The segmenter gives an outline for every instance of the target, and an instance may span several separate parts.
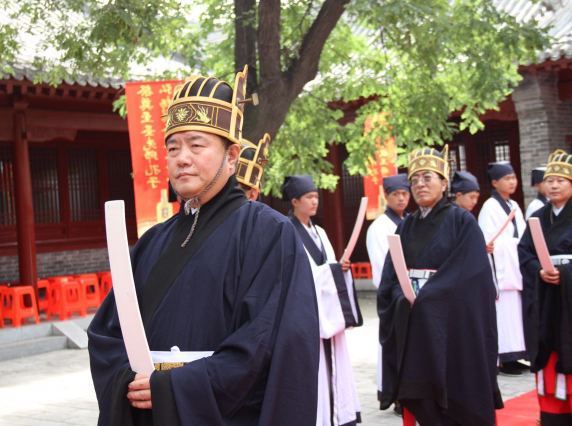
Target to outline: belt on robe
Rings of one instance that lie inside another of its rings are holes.
[[[174,346],[170,351],[151,351],[151,355],[154,363],[155,370],[160,371],[169,370],[181,367],[193,361],[211,356],[214,352],[210,351],[180,351],[178,347]]]
[[[424,269],[410,269],[408,272],[409,277],[411,280],[412,285],[416,295],[417,295],[422,288],[426,283],[438,270]]]
[[[180,367],[188,363],[182,362],[162,362],[160,363],[154,363],[154,367],[156,371],[162,371],[169,370]]]
[[[564,255],[556,255],[550,256],[552,263],[556,266],[564,265],[572,263],[572,255],[566,254],[562,254]]]

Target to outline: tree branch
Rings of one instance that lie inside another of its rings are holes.
[[[305,35],[300,48],[298,58],[293,62],[288,71],[292,93],[296,95],[300,92],[306,83],[314,79],[317,74],[320,57],[326,41],[338,22],[350,0],[325,0],[316,18]]]
[[[280,58],[280,0],[260,0],[259,7],[259,18],[258,41],[260,68],[260,76],[261,82],[269,82],[279,78],[281,73]]]

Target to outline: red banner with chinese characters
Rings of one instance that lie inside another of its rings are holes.
[[[137,232],[139,237],[152,226],[172,216],[175,203],[168,203],[168,178],[164,137],[165,121],[163,117],[167,112],[175,88],[181,81],[156,81],[154,82],[130,82],[126,84],[126,102],[132,164],[137,228]]]
[[[372,220],[376,218],[385,211],[385,199],[383,189],[383,177],[397,175],[397,169],[396,165],[397,155],[395,139],[391,137],[383,141],[380,139],[376,140],[376,144],[377,148],[375,157],[370,163],[368,175],[363,177],[364,189],[364,196],[368,197],[368,204],[366,214],[367,220]],[[364,124],[364,132],[367,133],[371,130],[373,119],[383,119],[382,115],[374,118],[368,118]]]

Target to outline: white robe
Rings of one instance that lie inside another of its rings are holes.
[[[535,212],[541,208],[545,205],[542,201],[537,198],[534,198],[529,204],[526,210],[525,217],[526,220]]]
[[[318,413],[316,426],[332,426],[330,414],[333,410],[333,425],[342,425],[356,420],[356,413],[360,412],[359,402],[345,335],[346,322],[335,281],[329,264],[337,262],[333,248],[324,230],[320,226],[315,226],[326,251],[326,263],[318,266],[307,252],[312,269],[315,285],[318,304],[320,335],[321,339],[331,339],[332,345],[332,378],[328,377],[324,340],[321,340],[320,349],[320,359],[318,377]],[[351,309],[351,314],[358,323],[358,308],[355,301],[355,291],[351,271],[345,271],[344,278]],[[333,395],[334,406],[332,411],[330,405],[330,391]],[[332,383],[332,389],[330,390],[330,382]]]
[[[395,233],[397,226],[385,213],[374,220],[369,227],[367,231],[366,244],[372,270],[373,284],[378,288],[380,284],[384,263],[389,249],[387,236]],[[380,394],[382,388],[382,371],[381,367],[382,357],[382,349],[380,344],[378,347],[378,361],[376,375],[377,389]]]
[[[385,213],[373,221],[367,230],[366,243],[369,258],[372,269],[372,274],[373,284],[377,287],[379,287],[385,259],[389,249],[387,236],[395,233],[397,226]]]
[[[510,209],[516,209],[515,217],[518,234],[518,238],[513,238],[514,226],[512,220],[503,232],[495,241],[493,275],[498,286],[499,294],[496,304],[499,354],[506,354],[526,351],[525,344],[523,326],[521,293],[522,289],[522,276],[520,271],[517,246],[525,230],[526,224],[521,209],[515,201],[510,200]],[[496,199],[490,197],[484,204],[479,214],[478,222],[487,243],[495,236],[507,219],[507,214]],[[493,267],[492,259],[489,255],[491,262],[491,267]]]

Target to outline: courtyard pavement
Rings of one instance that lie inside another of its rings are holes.
[[[15,426],[96,425],[98,410],[90,375],[87,350],[74,350],[70,349],[1,362],[0,363],[0,425]],[[401,419],[394,415],[391,410],[379,411],[376,393],[377,331],[378,324],[375,309],[375,292],[360,292],[360,301],[364,318],[364,326],[347,332],[348,339],[362,410],[363,425],[382,425],[393,426],[401,425]],[[534,379],[532,374],[528,373],[516,378],[498,376],[504,399],[508,399],[534,389]]]

